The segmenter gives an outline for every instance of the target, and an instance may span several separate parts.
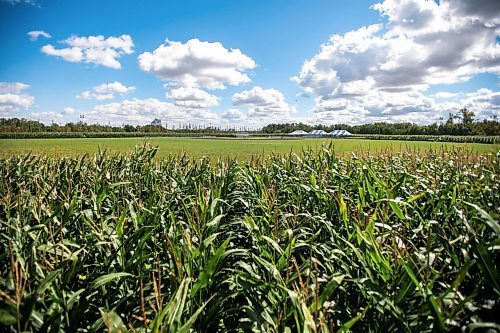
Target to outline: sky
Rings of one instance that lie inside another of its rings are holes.
[[[213,0],[158,1],[154,0],[0,0],[0,117],[35,119],[47,124],[77,122],[82,116],[86,123],[146,125],[157,118],[168,128],[183,126],[219,126],[223,128],[258,128],[271,123],[301,122],[311,124],[359,124],[377,122],[411,122],[421,124],[438,123],[465,107],[474,112],[477,119],[489,119],[500,114],[500,1],[482,0],[387,0],[383,1]]]

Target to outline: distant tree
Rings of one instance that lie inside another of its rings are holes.
[[[457,116],[460,118],[463,125],[467,126],[471,125],[474,121],[474,116],[475,116],[474,112],[470,111],[466,108],[461,108],[463,109],[460,109]]]

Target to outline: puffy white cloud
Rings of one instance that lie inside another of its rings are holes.
[[[465,97],[459,102],[461,106],[469,109],[474,112],[478,118],[486,118],[497,115],[495,116],[500,117],[500,91],[493,91],[489,89],[482,88],[474,92],[465,94]]]
[[[219,104],[219,97],[218,97],[198,88],[188,87],[180,87],[171,90],[170,92],[166,93],[166,97],[175,100],[177,105],[192,108],[208,108]]]
[[[118,37],[111,37],[105,38],[103,35],[83,37],[73,36],[61,42],[69,46],[68,48],[57,49],[50,44],[43,46],[40,50],[46,54],[60,57],[67,61],[74,62],[81,62],[92,63],[116,69],[122,68],[118,59],[124,54],[129,54],[133,53],[133,43],[132,39],[129,35],[125,34]]]
[[[114,93],[118,93],[122,95],[133,92],[136,88],[132,86],[128,87],[122,84],[121,82],[116,81],[111,83],[106,83],[93,87],[93,92],[87,90],[76,96],[77,99],[88,99],[103,100],[112,99],[115,97]]]
[[[23,90],[25,90],[30,87],[29,86],[29,85],[24,83],[18,82],[0,82],[0,94],[8,93],[17,94],[21,94]]]
[[[64,114],[71,114],[75,113],[75,109],[71,107],[65,107],[63,113]]]
[[[316,98],[315,106],[311,111],[314,115],[316,122],[355,124],[380,121],[393,122],[411,122],[425,124],[437,122],[442,118],[447,118],[449,113],[455,113],[464,106],[474,112],[479,120],[500,114],[500,92],[496,92],[483,88],[471,93],[459,93],[439,92],[431,96],[426,96],[419,92],[407,92],[391,93],[376,91],[371,92],[362,99],[343,98],[327,99]]]
[[[133,92],[136,88],[132,86],[128,87],[117,81],[113,81],[115,82],[102,84],[101,85],[94,87],[94,91],[99,94],[114,93],[124,94]]]
[[[338,112],[348,110],[356,116],[355,120],[362,122],[370,117],[388,121],[402,119],[403,115],[414,116],[414,120],[433,119],[432,108],[438,106],[432,98],[457,98],[444,94],[428,97],[423,94],[428,87],[438,84],[451,84],[464,81],[479,73],[500,73],[500,44],[496,43],[500,32],[498,16],[491,15],[491,11],[500,7],[492,2],[480,0],[472,1],[458,0],[454,1],[408,0],[386,0],[373,6],[387,22],[383,24],[374,24],[340,35],[332,35],[328,43],[322,45],[318,54],[304,63],[299,74],[293,78],[307,95],[317,95],[315,111]],[[361,114],[353,110],[364,110]]]
[[[156,118],[161,119],[164,124],[202,124],[206,124],[206,120],[216,122],[219,118],[217,114],[202,109],[192,110],[186,109],[175,104],[166,102],[153,98],[147,99],[135,99],[125,100],[118,103],[113,103],[98,105],[93,108],[90,112],[86,114],[86,119],[92,122],[98,122],[104,119],[108,120],[115,125],[119,125],[123,123],[132,124],[148,124]]]
[[[115,95],[111,94],[97,94],[87,90],[76,96],[77,99],[87,99],[92,100],[92,99],[101,101],[104,100],[113,99]]]
[[[244,114],[237,109],[231,108],[226,110],[222,113],[221,117],[225,122],[236,123],[243,121],[245,118]]]
[[[24,94],[18,94],[6,93],[0,95],[0,104],[1,106],[6,105],[10,105],[19,106],[25,108],[27,108],[33,104],[34,98],[34,97]]]
[[[226,49],[220,42],[206,42],[195,39],[191,39],[185,43],[173,41],[167,41],[152,52],[143,52],[138,58],[140,68],[145,71],[153,73],[163,79],[172,81],[182,86],[189,87],[195,87],[213,89],[224,89],[226,85],[231,85],[236,86],[240,84],[250,82],[250,79],[245,71],[256,66],[254,61],[238,49]]]
[[[434,94],[430,96],[437,99],[451,99],[460,96],[460,93],[456,93],[448,92],[442,91],[444,92],[439,92],[435,94]]]
[[[41,49],[42,52],[48,55],[57,56],[62,58],[67,61],[72,62],[80,62],[84,60],[84,54],[81,48],[76,47],[60,49],[56,49],[50,44],[43,46]]]
[[[233,105],[238,106],[250,106],[248,116],[263,118],[270,117],[280,117],[295,112],[296,110],[295,106],[290,106],[285,100],[284,95],[279,91],[275,89],[264,89],[258,86],[256,86],[249,90],[240,92],[233,95],[232,100]]]
[[[36,30],[38,31],[31,31],[27,33],[31,41],[35,41],[41,36],[47,38],[51,38],[52,36],[48,33],[44,31],[40,30]]]
[[[206,122],[209,121],[214,122],[214,126],[220,118],[217,114],[205,109],[197,109],[195,110],[191,110],[187,112],[188,117],[189,121],[187,122],[191,122],[195,124],[202,124],[206,125]]]
[[[0,82],[0,116],[10,116],[12,112],[18,111],[22,108],[26,109],[33,105],[34,101],[34,97],[24,93],[23,91],[30,87],[28,85],[23,83],[17,82]]]

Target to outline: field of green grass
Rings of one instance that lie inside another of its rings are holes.
[[[337,154],[349,154],[353,152],[369,152],[375,154],[386,152],[395,152],[433,149],[438,150],[442,148],[463,147],[467,150],[478,153],[489,153],[500,150],[500,145],[482,144],[405,141],[354,139],[330,139],[326,138],[314,139],[248,139],[180,138],[79,138],[77,139],[6,139],[0,140],[0,156],[6,157],[31,152],[37,154],[53,156],[76,156],[84,154],[95,154],[101,149],[105,149],[111,153],[123,153],[131,151],[137,145],[142,145],[146,140],[159,148],[158,156],[164,157],[172,154],[176,155],[184,152],[189,156],[198,158],[203,156],[222,157],[236,157],[240,159],[247,159],[253,155],[268,155],[273,152],[280,154],[288,153],[292,150],[297,153],[310,147],[314,149],[332,143]]]

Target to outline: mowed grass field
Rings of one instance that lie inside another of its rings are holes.
[[[204,156],[219,157],[236,157],[240,159],[249,159],[252,155],[257,156],[262,155],[266,156],[272,153],[285,154],[291,151],[298,153],[303,149],[316,149],[324,145],[333,144],[335,152],[342,155],[348,154],[352,152],[376,154],[385,153],[394,153],[404,151],[428,151],[429,149],[438,150],[445,148],[449,150],[458,147],[464,148],[469,151],[480,154],[496,152],[500,149],[500,145],[455,143],[404,141],[353,139],[338,139],[322,138],[292,139],[288,138],[264,139],[207,138],[80,138],[76,139],[8,139],[0,140],[0,156],[6,157],[31,152],[35,154],[54,156],[76,156],[84,154],[92,155],[101,150],[106,150],[111,153],[126,153],[132,151],[135,146],[148,142],[160,148],[157,156],[162,157],[181,154],[196,158]]]

